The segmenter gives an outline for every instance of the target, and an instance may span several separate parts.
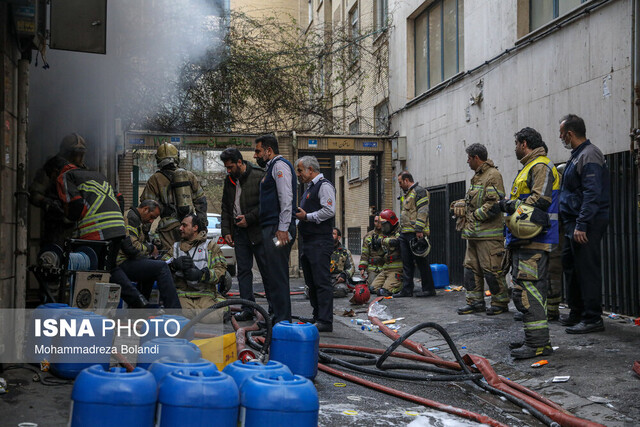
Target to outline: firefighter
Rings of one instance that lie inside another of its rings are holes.
[[[112,274],[112,278],[118,283],[128,280],[137,282],[139,292],[148,300],[155,281],[157,284],[163,306],[169,309],[177,309],[181,308],[169,266],[158,257],[159,253],[158,248],[160,242],[152,242],[144,230],[144,225],[150,225],[160,214],[159,204],[153,200],[145,200],[137,207],[129,209],[125,217],[126,236],[122,241],[117,260],[119,268],[116,272]]]
[[[195,212],[202,220],[206,227],[207,200],[203,190],[200,186],[196,177],[192,172],[178,167],[179,163],[178,149],[172,144],[165,142],[157,149],[156,156],[157,165],[159,169],[150,177],[140,198],[140,202],[149,199],[158,201],[161,207],[161,218],[157,228],[164,250],[169,250],[175,242],[180,241],[180,224],[185,215]]]
[[[463,219],[462,238],[468,242],[464,262],[464,285],[466,289],[466,305],[457,310],[458,314],[462,315],[486,311],[486,315],[495,315],[508,312],[509,295],[502,264],[505,250],[503,233],[504,221],[501,212],[491,208],[503,198],[505,194],[502,176],[491,160],[484,145],[477,143],[466,148],[468,166],[475,172],[465,199],[453,202],[452,207],[455,217]],[[484,285],[485,279],[491,292],[491,306],[486,309],[484,297]]]
[[[354,274],[355,268],[351,252],[341,244],[341,230],[337,228],[333,228],[334,251],[331,255],[330,270],[334,292],[334,297],[338,298],[347,296],[348,290],[347,284]]]
[[[115,265],[116,257],[120,246],[120,242],[126,235],[123,215],[120,206],[113,189],[105,176],[98,172],[80,168],[74,164],[68,163],[62,169],[57,181],[58,196],[64,202],[64,210],[66,218],[76,222],[74,237],[87,240],[95,240],[110,241],[111,243],[106,267],[111,270]]]
[[[226,272],[226,261],[222,252],[215,240],[207,238],[207,230],[200,217],[194,213],[189,213],[182,220],[179,228],[181,239],[177,241],[163,258],[169,264],[174,275],[174,279],[184,317],[193,318],[198,314],[216,303],[225,300],[217,292],[217,284],[225,280]],[[217,323],[222,320],[225,309],[216,310],[204,317],[203,323]]]
[[[403,260],[400,245],[401,235],[399,221],[395,213],[389,209],[385,209],[380,213],[381,229],[381,235],[372,237],[374,247],[381,247],[384,253],[384,263],[381,271],[376,277],[371,286],[371,291],[375,294],[382,296],[387,296],[396,295],[402,290],[403,284]]]
[[[523,315],[525,338],[523,342],[515,342],[510,344],[512,358],[521,359],[551,355],[553,351],[550,341],[546,310],[549,275],[549,254],[558,241],[558,224],[559,176],[553,163],[546,155],[546,147],[539,133],[534,129],[526,127],[515,134],[515,152],[518,159],[524,166],[514,180],[509,200],[501,200],[498,205],[499,209],[508,214],[506,244],[512,258],[513,296],[514,304]]]
[[[384,263],[384,252],[381,247],[376,244],[381,241],[381,223],[379,214],[374,217],[374,228],[366,234],[363,240],[361,257],[359,267],[361,277],[365,278],[367,285],[371,286],[376,277],[381,270]],[[373,245],[375,241],[376,246]]]
[[[42,168],[38,169],[29,188],[29,200],[33,205],[42,209],[42,221],[41,246],[48,244],[56,244],[62,247],[65,239],[71,237],[74,229],[75,223],[65,217],[63,207],[56,188],[57,179],[62,169],[67,163],[71,163],[80,168],[84,168],[84,157],[86,150],[86,143],[83,137],[74,132],[64,137],[60,143],[59,152],[45,163]]]

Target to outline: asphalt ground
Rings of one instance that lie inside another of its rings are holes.
[[[511,312],[496,316],[487,316],[481,313],[462,316],[456,314],[455,309],[464,304],[464,292],[446,292],[440,290],[435,298],[407,298],[383,300],[388,312],[393,318],[402,317],[400,333],[421,322],[436,322],[447,330],[462,355],[469,353],[487,357],[497,373],[528,387],[551,399],[575,415],[610,426],[640,426],[640,379],[630,370],[634,360],[640,359],[640,328],[626,319],[605,319],[606,332],[583,335],[567,335],[559,322],[550,323],[552,345],[559,348],[548,358],[548,364],[537,369],[530,366],[536,359],[516,361],[509,356],[508,343],[522,338],[522,323],[513,321],[514,307],[510,305]],[[325,426],[443,426],[472,425],[472,422],[352,383],[320,371],[314,381],[320,397],[320,425]],[[42,426],[62,426],[68,423],[72,383],[46,385],[41,381],[34,381],[35,373],[23,368],[4,371],[0,376],[7,380],[9,392],[0,396],[0,425],[15,426],[22,422],[32,422]],[[334,365],[330,366],[389,387],[442,403],[486,415],[510,426],[541,426],[540,422],[516,406],[482,390],[470,382],[432,382],[386,379],[353,372]],[[334,302],[334,332],[320,335],[320,342],[385,349],[392,341],[380,332],[365,331],[351,322],[352,318],[342,316],[345,310],[354,310],[357,318],[366,319],[367,306],[352,306],[345,297]],[[417,332],[412,338],[446,360],[455,360],[444,339],[435,330]],[[292,295],[292,310],[294,315],[310,316],[311,307],[303,295]],[[302,291],[303,279],[291,279],[291,291]],[[569,381],[560,384],[550,381],[556,376],[570,376]],[[261,284],[255,284],[255,291],[262,291]],[[258,303],[267,304],[263,298],[257,298]],[[50,378],[49,374],[40,374],[40,377]],[[417,376],[423,372],[411,371]],[[232,329],[226,324],[225,331]]]

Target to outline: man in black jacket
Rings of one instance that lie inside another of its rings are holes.
[[[237,264],[237,273],[241,298],[254,301],[253,290],[253,277],[252,270],[254,255],[260,272],[264,277],[265,268],[264,259],[264,248],[262,242],[262,233],[259,221],[259,206],[260,182],[264,175],[264,171],[252,163],[243,160],[242,155],[238,149],[232,147],[224,150],[220,156],[226,168],[228,176],[224,183],[221,212],[221,233],[227,243],[235,249]],[[245,321],[253,318],[253,310],[245,305],[242,312],[236,315],[236,320]]]

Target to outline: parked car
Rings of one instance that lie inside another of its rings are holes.
[[[236,273],[236,260],[234,247],[229,246],[221,235],[221,217],[219,214],[211,213],[207,213],[208,227],[207,225],[208,231],[207,237],[210,239],[216,239],[218,245],[220,246],[227,263],[227,271],[234,277]]]

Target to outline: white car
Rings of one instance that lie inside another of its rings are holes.
[[[207,238],[212,239],[216,239],[217,244],[220,246],[227,263],[227,271],[234,277],[236,273],[236,257],[234,248],[230,246],[226,243],[221,235],[221,217],[219,214],[211,213],[207,213],[207,218],[208,222],[207,229],[208,229]]]

